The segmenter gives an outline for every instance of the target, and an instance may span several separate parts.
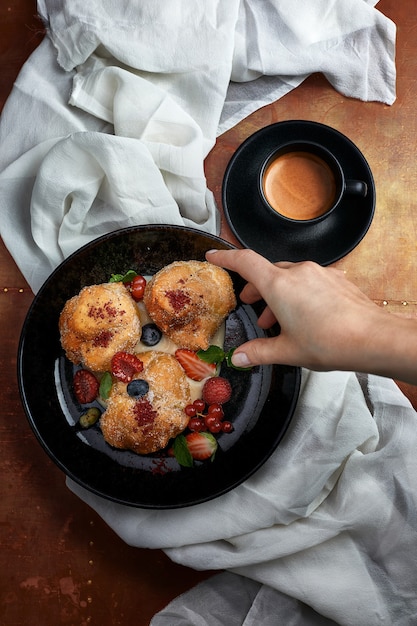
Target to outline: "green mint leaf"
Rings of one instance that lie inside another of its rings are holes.
[[[210,363],[220,363],[224,360],[225,355],[224,351],[218,346],[214,345],[210,345],[206,350],[200,350],[196,353],[198,357],[205,362]]]
[[[137,272],[133,270],[129,270],[124,274],[112,274],[109,280],[109,282],[119,282],[128,283],[132,281],[135,276],[137,276]]]
[[[173,449],[174,455],[177,461],[181,466],[188,467],[193,467],[193,459],[187,445],[187,442],[184,435],[178,435],[175,439],[173,443]]]
[[[133,270],[130,270],[123,276],[122,281],[123,283],[127,283],[132,281],[135,276],[137,276],[137,272]]]
[[[122,282],[123,278],[123,274],[112,274],[109,280],[109,282]]]
[[[109,372],[105,372],[101,379],[100,383],[99,392],[100,397],[104,400],[107,400],[109,396],[111,390],[112,384],[112,377],[110,373]]]
[[[234,369],[242,371],[248,371],[252,369],[251,367],[245,367],[247,368],[235,366],[232,362],[232,356],[234,352],[237,348],[235,347],[229,350],[225,355],[226,364]]]

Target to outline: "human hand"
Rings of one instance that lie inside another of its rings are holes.
[[[209,251],[205,257],[212,263],[239,273],[248,282],[240,295],[243,302],[251,304],[263,298],[267,305],[258,322],[260,327],[267,329],[278,321],[281,331],[278,337],[254,339],[240,346],[234,353],[233,361],[235,365],[242,366],[277,363],[301,366],[316,370],[335,370],[376,371],[386,376],[385,366],[379,362],[379,352],[375,350],[375,342],[380,343],[380,332],[384,332],[391,316],[379,307],[346,278],[344,272],[333,268],[324,268],[312,262],[293,263],[281,262],[274,265],[258,254],[250,250]]]

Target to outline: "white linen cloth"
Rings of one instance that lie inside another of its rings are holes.
[[[134,224],[165,223],[183,224],[218,234],[219,224],[213,194],[207,189],[203,160],[216,141],[216,136],[256,109],[280,97],[302,82],[311,72],[323,72],[334,87],[347,96],[392,104],[395,99],[395,25],[365,0],[315,0],[306,4],[303,0],[175,0],[38,0],[38,9],[47,28],[48,36],[23,67],[3,112],[0,125],[0,235],[32,288],[36,292],[56,265],[83,244],[104,233]]]
[[[225,586],[214,576],[196,590],[181,597],[154,619],[151,626],[186,626],[292,624],[303,625],[335,623],[347,626],[410,626],[417,623],[417,414],[392,380],[377,377],[338,372],[318,373],[303,371],[300,399],[286,435],[270,459],[251,477],[233,490],[209,502],[182,509],[156,511],[136,509],[101,499],[69,480],[68,486],[101,515],[120,537],[130,545],[148,548],[162,548],[174,561],[199,570],[228,570],[257,582],[257,587],[234,576],[227,577]],[[215,604],[209,603],[214,594],[218,595]]]

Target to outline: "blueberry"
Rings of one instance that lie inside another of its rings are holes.
[[[141,340],[143,344],[149,347],[154,346],[160,341],[162,337],[162,333],[160,329],[153,323],[149,323],[143,326],[142,331]]]
[[[149,388],[148,382],[142,379],[133,379],[127,386],[127,392],[131,397],[138,398],[144,396],[148,392]]]

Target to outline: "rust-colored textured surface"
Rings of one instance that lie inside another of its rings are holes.
[[[0,417],[0,626],[58,625],[81,626],[92,624],[145,626],[152,615],[177,595],[208,575],[175,565],[160,551],[138,550],[125,545],[95,514],[66,488],[63,475],[47,457],[32,434],[20,404],[15,373],[17,347],[21,326],[33,296],[8,252],[0,241],[0,363],[2,408]],[[416,208],[417,170],[415,163],[417,128],[415,105],[417,98],[417,21],[412,0],[380,0],[379,9],[394,20],[398,27],[398,98],[393,107],[351,100],[336,93],[320,75],[311,76],[305,83],[281,100],[257,112],[220,138],[206,162],[207,178],[220,206],[221,181],[229,158],[244,139],[263,126],[284,119],[309,119],[333,126],[351,138],[364,153],[374,173],[377,189],[377,206],[374,222],[362,243],[338,264],[373,299],[395,313],[417,316]],[[42,27],[36,17],[35,0],[15,0],[0,6],[0,106],[4,103],[22,64],[42,38]],[[415,387],[402,387],[417,405]],[[233,241],[227,225],[223,224],[222,235]]]

